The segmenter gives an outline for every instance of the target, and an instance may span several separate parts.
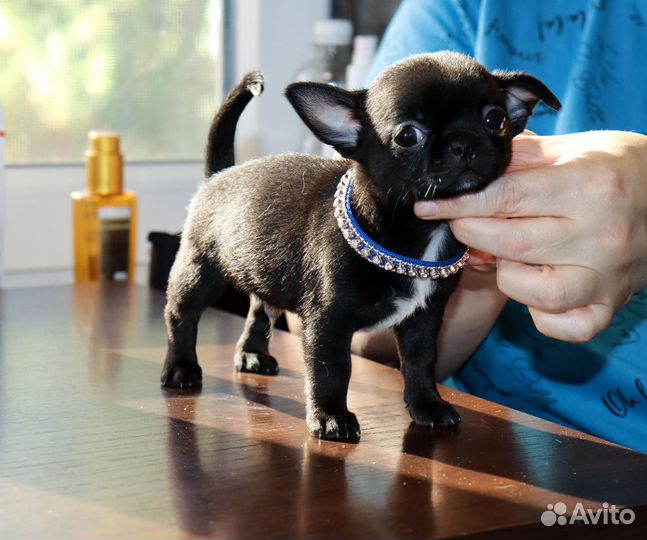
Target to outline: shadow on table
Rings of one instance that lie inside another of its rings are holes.
[[[624,448],[542,430],[461,407],[457,407],[462,417],[461,427],[455,432],[439,429],[432,434],[425,428],[412,425],[405,435],[403,451],[409,454],[429,458],[457,467],[481,472],[533,485],[548,490],[573,496],[582,499],[587,499],[619,505],[645,504],[647,500],[647,485],[644,481],[647,471],[647,460],[645,456]]]
[[[463,420],[458,430],[439,429],[432,430],[412,424],[407,428],[403,438],[403,453],[423,457],[457,467],[485,473],[575,497],[626,506],[645,503],[647,499],[647,484],[637,479],[647,476],[647,457],[624,448],[543,430],[462,407],[458,407]],[[242,396],[247,400],[264,406],[301,420],[304,420],[304,404],[298,400],[272,394],[267,382],[261,378],[253,383],[246,381],[232,382],[221,378],[213,377],[219,392]]]
[[[592,500],[625,506],[644,504],[647,499],[647,483],[637,479],[647,477],[647,457],[618,446],[591,441],[562,433],[548,431],[458,406],[463,421],[456,431],[443,429],[431,430],[413,425],[405,429],[403,453],[423,457],[463,469],[478,471],[582,499]],[[231,381],[218,377],[209,377],[209,385],[224,393],[243,396],[247,400],[267,407],[300,420],[304,420],[304,406],[301,401],[271,393],[273,381],[260,377]]]
[[[422,448],[417,441],[417,428],[408,432],[396,471],[356,454],[361,446],[321,441],[307,436],[301,448],[283,443],[281,434],[277,433],[273,441],[252,440],[247,436],[193,423],[190,412],[183,419],[169,418],[168,443],[167,447],[173,495],[179,524],[186,533],[202,537],[259,538],[415,538],[451,535],[470,528],[464,525],[472,520],[483,521],[483,515],[499,516],[498,521],[531,516],[538,520],[537,509],[524,504],[444,485],[440,491],[432,489],[431,467],[412,475],[407,469],[407,452],[411,445],[431,459],[438,446]],[[466,516],[465,512],[475,512],[481,518]],[[193,411],[195,406],[185,403],[186,410]]]

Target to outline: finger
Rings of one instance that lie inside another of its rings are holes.
[[[565,200],[562,185],[571,185],[570,193],[575,193],[575,182],[583,176],[578,173],[578,166],[564,161],[564,145],[561,137],[540,137],[525,132],[513,139],[513,148],[511,162],[507,169],[507,174],[492,183],[484,190],[475,194],[438,201],[420,201],[413,207],[417,216],[424,219],[450,219],[454,218],[499,215],[503,216],[524,215],[564,215],[570,205],[560,207],[559,203]],[[550,175],[546,174],[546,168],[551,168]],[[554,213],[545,213],[552,208]],[[565,179],[564,174],[570,175]]]
[[[564,341],[578,343],[589,341],[604,331],[611,323],[613,316],[613,311],[610,307],[603,304],[592,304],[561,313],[553,313],[545,312],[535,308],[529,307],[530,314],[538,331],[547,336]]]
[[[468,264],[471,266],[490,265],[494,265],[496,261],[495,257],[491,254],[474,249],[470,249],[469,254]]]
[[[414,206],[414,212],[421,219],[453,219],[465,217],[493,217],[564,216],[572,206],[569,195],[575,191],[572,187],[578,179],[573,165],[566,164],[553,166],[548,174],[546,168],[530,169],[506,174],[490,184],[483,190],[458,197],[433,201],[417,201]],[[564,185],[572,186],[569,191],[565,191]]]
[[[570,266],[561,266],[553,267],[546,265],[538,267],[505,260],[498,260],[497,273],[497,284],[499,289],[509,297],[523,304],[548,313],[560,313],[575,309],[599,301],[596,295],[599,290],[598,277],[594,272],[584,267]]]
[[[512,140],[512,160],[505,171],[509,172],[553,165],[558,157],[554,152],[547,151],[545,142],[543,138],[537,137],[534,133],[524,131],[523,134]]]
[[[549,217],[545,218],[520,218],[512,219],[490,218],[468,218],[452,220],[450,226],[453,233],[460,241],[471,247],[491,254],[496,257],[531,264],[577,264],[581,262],[579,251],[578,235],[572,231],[572,223],[569,219]]]

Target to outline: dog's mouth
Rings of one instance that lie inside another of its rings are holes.
[[[421,179],[416,187],[412,192],[414,202],[434,199],[438,199],[454,197],[461,194],[477,191],[487,185],[488,181],[486,176],[471,169],[466,169],[457,174],[451,175],[436,175]]]

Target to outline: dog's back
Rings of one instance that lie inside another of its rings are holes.
[[[184,232],[202,245],[201,252],[213,254],[223,274],[245,292],[257,294],[273,305],[298,312],[298,299],[303,298],[304,279],[312,266],[325,264],[326,252],[324,247],[340,240],[336,223],[331,217],[330,201],[338,180],[349,167],[347,160],[335,160],[296,154],[282,154],[254,160],[221,172],[201,186],[191,205]],[[320,246],[316,252],[303,249],[310,245]],[[328,224],[322,230],[321,223]]]
[[[214,117],[209,133],[206,151],[205,181],[192,200],[183,233],[182,257],[189,250],[193,253],[210,254],[222,274],[245,293],[258,295],[269,303],[283,309],[298,311],[298,303],[309,284],[303,282],[311,266],[325,262],[325,252],[303,250],[305,245],[324,246],[339,240],[336,222],[330,216],[329,202],[339,179],[350,166],[349,160],[334,160],[299,154],[280,154],[253,160],[234,167],[234,137],[239,117],[252,98],[262,93],[264,81],[261,72],[254,71],[245,75],[241,81],[229,94]],[[291,263],[288,267],[280,261],[287,260]],[[321,230],[321,222],[330,224]],[[281,230],[280,235],[267,233]]]

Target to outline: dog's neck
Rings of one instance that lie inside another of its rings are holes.
[[[436,229],[427,239],[424,249],[425,259],[399,254],[385,247],[365,232],[359,224],[353,209],[352,200],[354,177],[354,169],[349,169],[342,177],[338,184],[333,205],[337,223],[343,235],[351,248],[368,261],[382,269],[413,278],[432,279],[445,278],[456,273],[463,267],[469,256],[466,248],[449,259],[440,259],[436,256],[442,251],[444,243],[450,236],[446,227]],[[413,254],[420,249],[416,238],[406,238],[398,242],[399,247],[406,246]],[[388,238],[388,233],[381,236]]]
[[[424,252],[432,232],[446,222],[437,220],[422,220],[413,213],[413,201],[405,201],[401,202],[389,200],[375,186],[368,176],[366,171],[356,162],[353,166],[353,178],[352,207],[358,221],[364,230],[378,243],[388,249],[410,257],[419,258]],[[447,246],[447,257],[452,256],[459,252],[462,247],[459,243],[452,239]]]
[[[413,202],[407,199],[403,200],[402,198],[395,200],[388,198],[377,187],[363,167],[356,163],[352,166],[354,187],[353,198],[353,207],[357,209],[360,214],[373,225],[382,229],[396,225],[412,224],[422,226],[421,230],[433,229],[440,223],[436,221],[423,222],[413,214]],[[389,223],[394,220],[394,224]]]

